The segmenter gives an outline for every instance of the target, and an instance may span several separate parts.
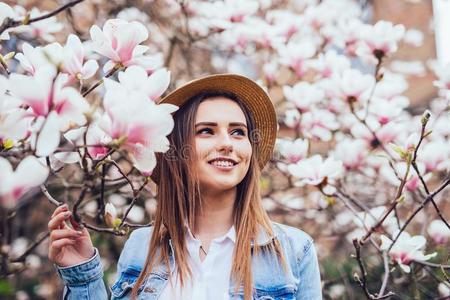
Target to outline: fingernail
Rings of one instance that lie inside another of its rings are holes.
[[[71,214],[70,210],[69,212],[66,212],[64,213],[65,217],[69,217]]]

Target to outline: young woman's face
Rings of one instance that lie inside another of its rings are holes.
[[[243,112],[237,103],[225,97],[209,98],[200,103],[197,111],[195,123],[195,143],[196,153],[198,160],[196,164],[198,174],[201,188],[214,191],[230,189],[234,187],[242,181],[248,170],[252,153],[252,147],[249,139],[246,119]]]

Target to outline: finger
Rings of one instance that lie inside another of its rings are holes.
[[[81,227],[84,227],[74,220],[73,216],[71,216],[70,215],[69,220],[72,226],[75,230],[82,230],[83,228]]]
[[[64,220],[68,219],[70,217],[71,213],[70,211],[64,211],[66,212],[61,212],[50,219],[50,220],[48,223],[48,229],[51,231],[57,229],[61,226],[63,226],[63,228]]]
[[[72,229],[55,229],[57,230],[53,230],[50,234],[50,241],[54,241],[65,238],[75,238],[83,236],[83,233],[81,232],[76,231]]]
[[[68,206],[67,204],[63,204],[63,205],[58,206],[54,211],[51,217],[52,218],[56,215],[62,211],[68,211]]]
[[[58,250],[66,246],[75,244],[76,242],[77,241],[67,238],[62,239],[56,240],[50,243],[51,247],[55,250]]]

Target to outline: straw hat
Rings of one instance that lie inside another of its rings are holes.
[[[254,81],[246,77],[235,74],[216,74],[200,78],[189,82],[171,92],[159,101],[158,104],[167,103],[182,106],[191,98],[203,92],[222,92],[234,94],[246,105],[252,115],[255,122],[255,128],[257,131],[259,143],[258,144],[260,156],[259,157],[259,165],[261,170],[272,156],[277,132],[277,121],[274,107],[267,93]],[[156,183],[159,176],[153,172],[152,178]]]

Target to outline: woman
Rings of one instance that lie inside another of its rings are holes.
[[[220,74],[205,77],[191,82],[170,93],[159,103],[171,103],[180,107],[174,116],[175,125],[172,133],[168,137],[172,147],[168,153],[158,156],[158,163],[152,177],[158,184],[158,205],[153,227],[134,230],[126,243],[118,262],[118,277],[111,289],[113,299],[321,299],[320,275],[315,249],[311,238],[299,229],[271,222],[261,203],[259,184],[260,171],[271,157],[276,136],[277,126],[275,111],[269,98],[262,88],[248,78],[231,74]],[[107,299],[107,294],[102,278],[102,267],[97,249],[93,247],[88,231],[84,229],[79,233],[65,225],[65,221],[71,217],[66,205],[56,209],[49,223],[51,234],[49,257],[55,264],[65,284],[65,299]]]

